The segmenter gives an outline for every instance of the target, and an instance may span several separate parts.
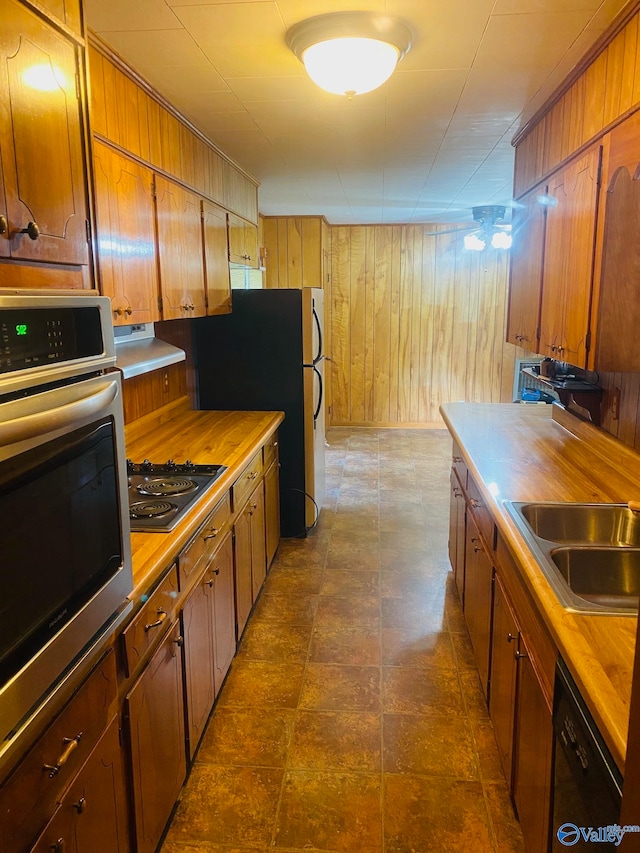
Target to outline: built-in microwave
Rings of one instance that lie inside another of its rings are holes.
[[[88,295],[6,295],[0,297],[0,636],[0,755],[49,698],[130,609],[132,578],[121,379],[118,372],[111,369],[115,361],[109,299]]]

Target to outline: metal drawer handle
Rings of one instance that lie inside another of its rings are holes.
[[[205,541],[215,538],[218,534],[220,529],[213,527],[211,528],[210,529],[211,533],[203,537]]]
[[[479,508],[483,505],[478,500],[474,499],[470,499],[470,505],[474,508]]]
[[[0,235],[4,235],[8,234],[8,221],[5,215],[0,215]]]
[[[62,742],[66,745],[65,748],[54,765],[43,764],[43,769],[49,772],[49,778],[53,778],[58,774],[60,770],[66,763],[73,752],[78,747],[84,733],[80,732],[73,738],[64,737]]]
[[[158,618],[156,622],[146,624],[144,627],[145,632],[146,632],[153,628],[160,627],[167,617],[167,613],[163,610],[159,608],[157,612]]]
[[[248,475],[248,479],[253,480],[258,476],[257,472],[252,472]]]

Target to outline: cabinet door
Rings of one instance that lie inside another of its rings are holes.
[[[266,556],[265,516],[264,495],[264,483],[260,482],[249,499],[248,506],[251,522],[251,557],[253,602],[257,598],[266,577],[266,567],[267,563]]]
[[[97,240],[100,292],[112,299],[113,325],[153,322],[161,320],[158,305],[158,284],[153,197],[153,173],[148,169],[126,158],[99,142],[94,142],[94,176],[98,242]]]
[[[122,753],[119,736],[118,717],[114,718],[66,794],[52,819],[32,849],[32,853],[50,853],[56,851],[67,853],[94,853],[98,851],[116,851],[126,853],[131,849]]]
[[[598,145],[556,175],[549,184],[549,194],[556,203],[548,207],[546,229],[541,316],[540,353],[580,366],[586,366],[587,344],[591,298],[597,201],[598,197],[601,150]]]
[[[489,708],[499,752],[506,779],[510,783],[511,779],[516,686],[517,659],[515,655],[518,651],[519,629],[506,595],[496,574],[494,590],[491,665],[491,686]]]
[[[205,285],[200,198],[160,176],[156,176],[156,200],[160,281],[163,306],[162,313],[165,320],[205,316]]]
[[[544,250],[545,224],[545,207],[538,202],[538,196],[544,191],[539,189],[521,198],[514,209],[513,226],[513,242],[511,253],[507,330],[506,340],[529,351],[537,351]]]
[[[450,563],[454,574],[454,578],[461,602],[464,602],[465,545],[465,517],[466,513],[464,495],[456,475],[452,469],[450,477],[451,486],[450,503],[449,536],[448,542]]]
[[[258,235],[257,226],[251,223],[245,222],[244,227],[244,240],[247,266],[255,269],[259,269],[259,258]]]
[[[551,712],[533,667],[527,655],[527,650],[521,639],[520,658],[518,662],[518,685],[516,711],[513,766],[513,795],[525,841],[527,853],[546,853],[548,846],[552,768],[553,733]]]
[[[280,540],[280,515],[279,492],[279,464],[276,459],[271,465],[265,475],[264,481],[265,497],[266,554],[267,570],[273,560]]]
[[[229,253],[227,223],[227,212],[211,202],[203,201],[202,206],[204,247],[205,253],[205,265],[207,308],[207,315],[227,314],[231,312],[231,289],[229,265]]]
[[[234,263],[246,265],[246,260],[244,220],[234,214],[228,213],[228,234],[229,260]]]
[[[214,664],[215,694],[219,692],[236,650],[235,615],[235,603],[233,569],[233,548],[232,537],[230,532],[221,544],[209,568],[208,575],[214,580],[213,591]]]
[[[246,506],[236,519],[234,527],[234,567],[237,637],[239,641],[253,605],[253,598],[251,568],[251,517]]]
[[[186,775],[185,739],[182,676],[182,660],[179,645],[182,641],[175,623],[127,696],[125,706],[130,738],[137,847],[137,853],[154,853]]]
[[[80,5],[80,0],[41,0],[40,5],[50,14],[56,17],[78,35],[82,35],[82,19]]]
[[[492,605],[492,563],[484,548],[472,513],[468,511],[466,525],[465,573],[464,590],[464,612],[485,696],[488,696],[489,663]]]
[[[73,264],[87,264],[89,260],[86,178],[81,115],[80,87],[77,83],[78,69],[74,45],[39,18],[13,0],[0,0],[0,154],[4,179],[11,255],[15,258]],[[20,233],[28,228],[30,233]]]
[[[188,753],[191,760],[204,731],[215,697],[214,671],[213,580],[206,571],[186,600],[182,611],[186,696]]]

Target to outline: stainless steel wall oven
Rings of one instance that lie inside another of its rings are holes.
[[[0,626],[0,754],[52,693],[56,692],[131,607],[127,599],[132,582],[121,382],[118,371],[108,372],[115,362],[109,299],[87,295],[20,295],[0,295]]]

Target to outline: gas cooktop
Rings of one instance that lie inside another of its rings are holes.
[[[177,463],[170,458],[165,464],[155,464],[146,459],[141,463],[137,464],[127,459],[127,468],[129,488],[129,503],[130,525],[132,532],[170,532],[177,524],[184,514],[194,503],[219,477],[227,468],[222,465],[197,465],[187,459],[184,463]]]

